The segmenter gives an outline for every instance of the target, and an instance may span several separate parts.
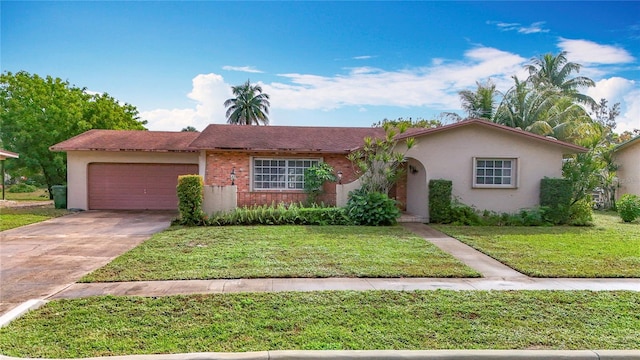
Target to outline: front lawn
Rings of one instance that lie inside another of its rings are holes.
[[[122,255],[107,265],[83,278],[83,282],[190,279],[310,277],[480,277],[477,273],[423,239],[399,227],[324,226],[230,226],[222,227],[172,228],[156,235],[131,251]]]
[[[70,213],[65,209],[54,209],[52,205],[45,207],[33,207],[11,208],[4,208],[0,209],[0,231],[6,230],[26,225],[43,221]]]
[[[536,277],[640,277],[640,223],[623,223],[615,213],[595,213],[595,227],[496,227],[434,226],[439,230],[458,239],[521,272]]]
[[[236,352],[301,349],[347,349],[352,350],[399,349],[640,349],[640,292],[545,291],[497,292],[475,291],[425,291],[411,292],[377,291],[363,292],[337,291],[303,293],[298,292],[177,296],[154,298],[130,297],[100,297],[53,301],[0,329],[0,347],[3,355],[16,357],[47,358],[67,358],[147,354],[209,352]]]
[[[34,192],[24,193],[12,193],[8,191],[5,192],[5,196],[6,200],[17,201],[49,201],[49,193],[47,189],[38,189]]]

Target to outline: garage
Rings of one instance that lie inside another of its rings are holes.
[[[178,206],[178,200],[176,190],[178,176],[189,174],[198,174],[198,165],[194,164],[126,163],[90,163],[88,167],[88,208],[96,210],[175,210]]]

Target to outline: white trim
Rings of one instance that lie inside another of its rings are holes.
[[[520,170],[519,157],[501,156],[473,156],[472,159],[472,188],[477,189],[517,189],[519,186]],[[510,184],[477,184],[477,164],[479,160],[486,160],[511,161],[512,163],[510,179]]]
[[[304,189],[290,188],[279,188],[257,189],[255,187],[255,181],[254,177],[255,171],[255,160],[272,160],[285,161],[285,165],[289,161],[317,161],[320,163],[324,162],[323,157],[276,157],[250,156],[250,168],[249,170],[250,182],[249,186],[250,192],[274,192],[291,191],[300,192]],[[288,183],[286,179],[286,175],[289,175],[284,173],[285,177],[285,182]]]

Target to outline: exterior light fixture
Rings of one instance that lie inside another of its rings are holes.
[[[236,176],[235,171],[235,167],[233,167],[231,172],[230,174],[231,184],[232,186],[235,185]]]
[[[337,172],[338,184],[342,184],[342,179],[343,175],[342,171],[339,171]]]

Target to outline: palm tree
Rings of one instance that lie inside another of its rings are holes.
[[[529,73],[528,81],[532,83],[535,87],[553,89],[564,95],[570,96],[575,100],[583,104],[594,105],[595,101],[590,97],[579,92],[579,88],[584,87],[591,87],[595,86],[594,81],[587,77],[581,76],[571,77],[572,73],[578,73],[582,66],[579,64],[568,61],[566,57],[567,52],[563,51],[556,55],[548,53],[531,60],[531,64],[524,66]]]
[[[495,103],[494,99],[497,94],[496,86],[490,79],[485,83],[476,82],[477,86],[476,91],[466,90],[461,91],[458,93],[461,99],[462,107],[467,113],[469,118],[482,118],[491,120],[493,118],[495,107]]]
[[[227,109],[226,114],[228,124],[247,125],[259,125],[261,124],[268,125],[269,121],[268,116],[270,103],[268,94],[262,92],[261,86],[257,85],[252,85],[248,79],[244,84],[236,86],[232,86],[232,91],[236,98],[231,98],[225,101],[224,105]]]

